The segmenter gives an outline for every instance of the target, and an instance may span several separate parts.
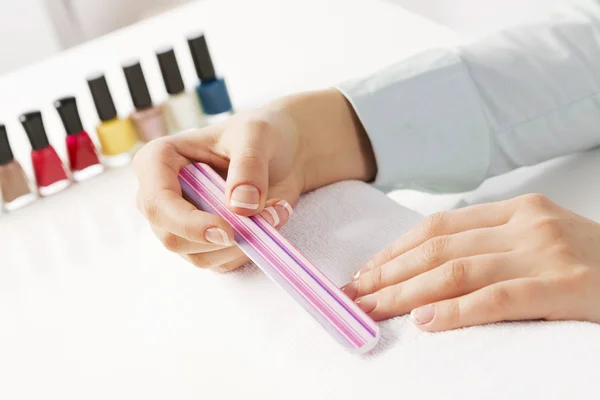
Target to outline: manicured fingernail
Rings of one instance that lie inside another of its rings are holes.
[[[373,269],[375,265],[373,261],[370,261],[358,270],[356,271],[352,277],[353,280],[358,280],[361,274],[362,274]]]
[[[284,200],[280,200],[274,205],[278,205],[283,207],[287,210],[288,214],[288,219],[293,213],[293,209],[290,204],[286,201]]]
[[[355,299],[358,293],[358,283],[356,282],[352,282],[342,287],[341,289],[351,300]]]
[[[375,293],[360,298],[360,299],[356,300],[356,304],[365,312],[368,313],[372,311],[376,308],[378,301],[378,295]]]
[[[227,233],[223,230],[215,227],[210,227],[205,232],[205,239],[209,242],[217,245],[230,246],[232,244]]]
[[[263,213],[260,213],[265,217],[267,216],[264,214],[269,214],[270,218],[267,217],[268,221],[275,227],[279,226],[280,220],[278,213],[274,208],[275,207],[268,207],[264,209]]]
[[[245,184],[239,186],[234,189],[231,195],[231,205],[235,207],[248,209],[255,210],[259,208],[260,198],[260,194],[257,188],[250,185]]]
[[[426,324],[432,321],[435,315],[435,307],[432,305],[428,305],[415,309],[411,311],[410,315],[412,319],[415,324],[420,325]]]

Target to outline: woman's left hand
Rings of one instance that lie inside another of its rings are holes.
[[[353,281],[343,288],[344,292],[376,321],[410,313],[414,322],[425,331],[440,331],[501,321],[530,319],[600,321],[600,225],[560,207],[541,195],[525,195],[511,200],[475,206],[433,215],[372,259],[354,275]]]

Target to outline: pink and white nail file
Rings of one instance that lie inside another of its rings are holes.
[[[203,210],[218,215],[227,221],[234,229],[236,242],[242,250],[261,270],[290,295],[303,307],[346,349],[362,353],[371,350],[377,343],[379,336],[379,326],[367,315],[288,241],[260,215],[249,217],[240,216],[230,211],[225,202],[225,182],[215,171],[206,164],[200,163],[183,168],[178,176],[187,199]]]

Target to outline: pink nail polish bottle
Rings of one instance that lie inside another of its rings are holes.
[[[153,104],[141,65],[138,61],[134,63],[123,67],[124,72],[133,103],[136,109],[131,116],[131,120],[138,136],[143,142],[148,142],[157,138],[168,135],[168,129],[166,121],[164,117],[162,108]]]

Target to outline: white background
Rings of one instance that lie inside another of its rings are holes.
[[[117,169],[0,219],[0,400],[227,399],[354,399],[387,398],[504,399],[522,398],[565,399],[597,398],[597,365],[600,358],[600,325],[567,323],[496,325],[434,335],[421,333],[405,317],[388,322],[388,352],[383,357],[357,358],[341,352],[310,319],[262,275],[248,270],[222,276],[191,268],[183,259],[162,249],[135,208],[136,183],[131,168]],[[64,154],[64,132],[51,102],[60,95],[74,94],[80,99],[84,126],[92,128],[97,121],[83,77],[92,70],[105,69],[119,110],[125,115],[132,107],[119,64],[123,57],[139,56],[147,69],[152,94],[165,95],[152,49],[167,41],[177,46],[188,87],[196,82],[183,35],[199,26],[209,32],[216,68],[226,77],[235,104],[242,107],[292,91],[310,90],[363,74],[430,47],[454,44],[453,33],[393,6],[374,0],[215,0],[191,5],[102,38],[0,79],[0,120],[7,121],[16,157],[28,165],[29,147],[16,116],[25,109],[42,108],[51,142]],[[372,253],[400,235],[381,224],[403,226],[383,207],[344,193],[337,198],[320,201],[334,211],[328,219],[298,207],[291,223],[309,221],[290,230],[305,236],[312,249],[300,248],[306,256],[345,279]],[[600,150],[557,160],[487,181],[478,191],[460,197],[462,204],[499,200],[527,192],[539,192],[583,215],[600,221],[600,187],[596,173],[600,170]],[[419,212],[439,211],[436,197],[421,194]],[[352,198],[353,210],[337,206]],[[362,220],[373,226],[355,225]]]
[[[0,2],[0,52],[3,56],[0,65],[0,75],[19,67],[48,57],[65,47],[90,39],[127,25],[174,5],[185,3],[190,0],[71,0],[72,7],[81,24],[76,28],[70,25],[64,17],[65,13],[59,0],[21,0]],[[421,14],[468,36],[480,35],[503,26],[530,18],[534,18],[561,3],[569,3],[570,0],[387,0]]]

